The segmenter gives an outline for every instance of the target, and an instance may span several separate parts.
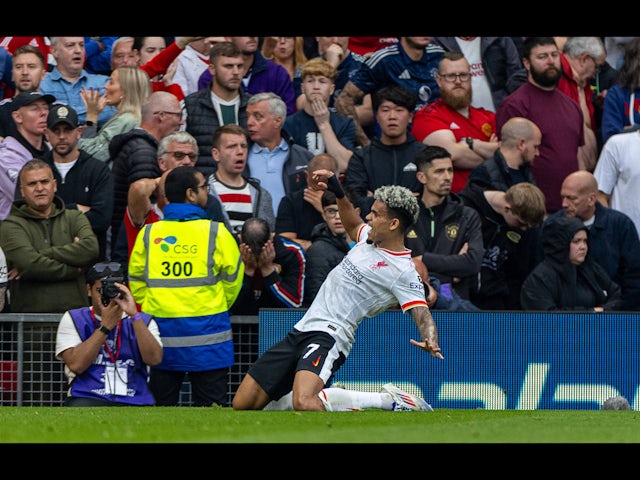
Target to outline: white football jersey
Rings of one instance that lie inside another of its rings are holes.
[[[341,351],[347,356],[355,339],[355,331],[364,317],[372,317],[389,308],[397,305],[404,312],[416,306],[427,306],[423,284],[411,258],[411,250],[406,249],[402,252],[393,252],[366,242],[371,227],[363,223],[358,232],[358,242],[343,259],[327,276],[313,302],[305,314],[293,327],[300,331],[325,331],[336,339]]]

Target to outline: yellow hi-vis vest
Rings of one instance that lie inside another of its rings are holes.
[[[236,240],[223,223],[202,219],[185,221],[163,220],[146,225],[138,234],[129,261],[129,285],[134,298],[141,305],[141,310],[154,316],[159,328],[164,350],[163,362],[157,367],[172,370],[198,371],[233,365],[233,349],[231,325],[228,311],[240,292],[244,274],[244,267]]]

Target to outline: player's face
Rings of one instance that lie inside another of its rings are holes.
[[[371,208],[370,212],[366,217],[367,223],[372,227],[367,238],[377,245],[386,237],[389,231],[389,224],[391,220],[389,219],[386,205],[379,200],[375,200]]]

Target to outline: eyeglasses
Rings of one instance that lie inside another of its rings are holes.
[[[204,190],[209,191],[210,187],[208,183],[204,183],[206,184],[196,186],[196,189],[206,189]]]
[[[594,62],[595,68],[595,72],[597,73],[600,71],[601,67],[601,65],[597,62],[596,58],[590,55],[589,54],[589,58]]]
[[[188,156],[191,161],[195,160],[199,157],[197,153],[189,153],[177,151],[167,151],[164,153],[173,155],[177,160],[181,160],[185,158],[185,156]]]
[[[160,111],[156,111],[158,112],[153,112],[154,115],[161,114],[175,115],[179,117],[182,117],[182,112],[178,112]]]
[[[442,74],[438,73],[438,76],[445,79],[448,82],[452,83],[456,81],[456,79],[458,79],[462,82],[466,82],[470,80],[472,74],[468,73],[454,73]]]
[[[111,262],[107,263],[99,263],[95,264],[92,268],[94,270],[98,273],[102,273],[106,270],[108,269],[113,272],[119,271],[121,268],[121,264],[116,262]]]
[[[325,210],[324,208],[324,212],[329,218],[333,218],[338,214],[339,210],[335,208],[326,208]]]

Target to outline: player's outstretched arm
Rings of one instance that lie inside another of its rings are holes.
[[[359,227],[364,223],[358,212],[350,201],[346,196],[338,179],[333,171],[323,169],[313,171],[308,183],[310,188],[316,190],[328,190],[336,194],[337,202],[341,220],[346,231],[351,239],[357,239],[357,232]]]
[[[444,359],[439,345],[438,344],[438,335],[436,325],[431,313],[427,307],[415,307],[410,310],[413,319],[421,334],[423,341],[419,342],[413,339],[409,339],[411,344],[422,349],[437,358]]]

